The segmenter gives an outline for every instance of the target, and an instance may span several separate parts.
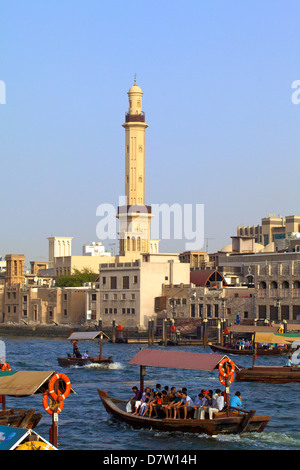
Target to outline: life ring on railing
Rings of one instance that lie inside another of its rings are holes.
[[[227,377],[232,373],[234,373],[235,367],[235,363],[229,358],[224,358],[220,361],[219,366],[219,372],[223,377]],[[228,370],[228,365],[230,368],[229,372]],[[226,369],[225,371],[224,366],[224,364]]]
[[[222,385],[227,386],[231,385],[234,379],[234,373],[231,374],[227,377],[225,377],[220,374],[219,375],[219,380]]]
[[[61,373],[55,373],[57,374],[53,375],[49,383],[48,388],[50,396],[55,400],[58,400],[60,396],[64,399],[66,399],[67,398],[71,390],[71,383],[69,379],[65,374]],[[66,388],[63,394],[61,391],[58,391],[61,393],[56,393],[54,390],[54,386],[57,380],[62,380],[65,382]]]
[[[5,364],[1,364],[1,371],[11,371],[11,366],[7,363],[3,363]]]
[[[76,346],[78,344],[78,340],[70,340],[71,344],[74,346]]]
[[[173,324],[170,328],[170,330],[173,334],[176,330],[176,328]]]
[[[55,413],[59,414],[62,410],[64,406],[64,399],[62,398],[58,407],[56,411],[55,411],[52,409],[50,407],[48,403],[48,398],[50,395],[48,391],[46,391],[43,396],[43,404],[45,411],[51,415],[55,412]]]

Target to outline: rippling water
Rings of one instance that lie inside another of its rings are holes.
[[[215,438],[199,435],[176,433],[165,433],[149,430],[135,430],[124,424],[118,422],[107,414],[98,395],[97,388],[101,388],[117,398],[128,399],[131,395],[133,385],[139,385],[139,367],[128,365],[129,360],[144,346],[138,344],[130,345],[105,343],[103,349],[105,356],[114,355],[114,362],[108,370],[99,365],[94,365],[64,369],[58,365],[57,357],[67,355],[71,350],[70,343],[62,339],[10,338],[1,338],[6,344],[6,360],[14,370],[53,370],[67,374],[76,393],[66,399],[63,411],[59,415],[59,428],[58,432],[59,450],[145,450],[194,451],[204,449],[257,450],[291,450],[300,448],[300,423],[299,396],[300,383],[286,384],[233,383],[229,390],[231,394],[240,389],[245,409],[255,409],[258,414],[267,414],[272,418],[262,434],[248,433],[241,435],[219,436]],[[218,372],[212,373],[182,370],[155,368],[146,369],[145,385],[154,386],[157,382],[166,385],[180,387],[186,386],[192,398],[203,388],[214,389],[219,387]],[[46,413],[42,405],[42,395],[24,398],[7,397],[7,407],[33,407],[44,415],[36,430],[40,434],[48,440],[52,417]],[[287,357],[258,357],[258,364],[284,365]],[[98,353],[98,344],[94,342],[80,343],[81,351],[88,349],[91,355]],[[252,364],[252,358],[235,356],[236,364],[248,366]],[[212,352],[200,347],[181,347],[173,349],[197,352]]]

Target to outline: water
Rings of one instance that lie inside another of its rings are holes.
[[[193,451],[205,449],[216,450],[294,450],[300,448],[300,422],[299,393],[300,383],[290,384],[233,383],[230,389],[230,393],[240,390],[246,410],[255,409],[257,414],[267,414],[272,418],[262,434],[248,433],[241,436],[235,435],[213,437],[179,433],[165,433],[149,430],[136,430],[110,417],[105,410],[98,395],[97,388],[101,388],[114,397],[126,399],[132,395],[132,387],[139,384],[139,367],[128,364],[129,360],[145,345],[136,344],[132,345],[104,343],[103,352],[106,356],[113,355],[115,361],[108,370],[100,365],[92,365],[85,367],[63,368],[58,365],[57,358],[71,352],[71,344],[62,339],[10,338],[2,338],[6,345],[6,360],[14,370],[52,370],[66,373],[76,394],[72,394],[65,400],[64,409],[59,415],[58,441],[60,450],[104,450]],[[202,388],[214,389],[220,387],[217,371],[211,373],[182,370],[155,368],[148,367],[146,371],[145,385],[153,386],[158,383],[179,388],[186,386],[191,397],[195,397]],[[48,440],[52,417],[44,411],[41,394],[33,397],[19,398],[7,397],[7,407],[34,408],[44,415],[35,430]],[[284,365],[286,361],[285,357],[258,357],[258,364]],[[79,344],[81,351],[88,349],[91,355],[98,353],[98,343],[92,341]],[[236,356],[234,360],[241,365],[250,366],[253,358]],[[179,347],[179,351],[211,352],[211,350],[198,347]]]

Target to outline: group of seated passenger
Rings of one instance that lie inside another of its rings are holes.
[[[207,415],[209,419],[213,419],[215,413],[222,411],[226,405],[224,398],[224,394],[220,389],[216,389],[215,393],[211,390],[202,390],[193,401],[188,394],[185,386],[178,391],[174,386],[169,389],[168,385],[162,389],[160,384],[156,384],[155,388],[146,387],[143,394],[136,386],[132,389],[134,393],[130,400],[131,406],[131,412],[135,415],[157,418],[178,418],[205,419]],[[236,392],[235,397],[240,396],[240,392]]]

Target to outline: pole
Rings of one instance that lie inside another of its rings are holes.
[[[50,429],[49,435],[49,439],[50,443],[54,445],[56,447],[58,447],[58,415],[57,413],[53,413],[52,416],[52,425]]]

